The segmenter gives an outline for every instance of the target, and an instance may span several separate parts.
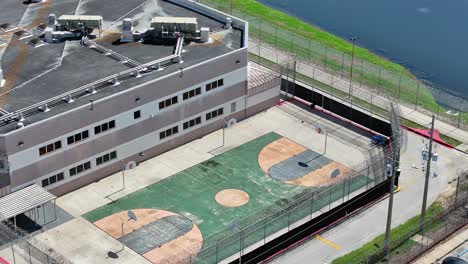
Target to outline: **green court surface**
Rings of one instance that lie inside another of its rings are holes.
[[[284,183],[265,175],[258,163],[258,156],[263,147],[272,142],[283,137],[272,132],[255,139],[240,146],[158,182],[120,199],[112,203],[85,214],[84,218],[92,222],[121,211],[142,208],[153,208],[167,210],[190,218],[200,229],[203,235],[203,250],[215,244],[219,239],[257,222],[264,223],[263,217],[283,211],[285,207],[297,200],[304,192],[308,192],[319,188],[308,188]],[[364,186],[371,180],[364,176],[357,176],[350,183],[334,185],[326,195],[316,196],[313,203],[303,204],[294,209],[294,214],[280,216],[269,223],[266,228],[256,230],[252,229],[251,235],[242,241],[244,247],[263,239],[264,235],[271,234],[287,226],[289,222],[298,220],[328,205],[329,203],[340,199],[347,194]],[[225,189],[240,189],[248,193],[250,197],[249,202],[243,206],[231,208],[224,207],[215,201],[215,194]],[[225,245],[223,254],[215,258],[220,260],[239,250],[239,245],[234,237],[233,246]]]

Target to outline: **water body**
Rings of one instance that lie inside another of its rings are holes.
[[[299,18],[332,33],[348,39],[354,35],[358,36],[357,44],[406,67],[420,78],[430,81],[436,86],[456,91],[468,97],[468,0],[453,0],[449,1],[435,0],[326,0],[259,0],[260,2]]]

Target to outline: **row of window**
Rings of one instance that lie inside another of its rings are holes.
[[[88,170],[91,168],[91,162],[89,161],[87,162],[86,162],[70,169],[69,168],[69,172],[70,176],[73,176]]]
[[[88,130],[84,130],[86,131],[83,131],[74,135],[68,137],[67,140],[67,144],[69,145],[80,142],[81,141],[89,137],[89,133]]]
[[[95,135],[105,132],[114,128],[115,128],[115,121],[113,120],[108,122],[107,122],[97,126],[94,129]]]
[[[70,176],[73,176],[88,170],[91,169],[91,162],[89,161],[69,169]],[[46,187],[60,181],[64,180],[64,174],[65,173],[61,172],[48,178],[42,180],[42,187]],[[116,150],[106,154],[100,157],[96,158],[96,165],[100,165],[101,164],[117,158],[117,154]]]
[[[106,154],[100,157],[96,158],[96,165],[101,165],[99,164],[105,163],[109,161],[117,158],[117,153],[116,151],[112,151],[112,152]]]
[[[42,187],[46,187],[60,181],[64,180],[64,176],[63,172],[61,172],[48,178],[42,180]]]
[[[224,81],[223,79],[219,79],[219,80],[214,81],[210,83],[206,84],[206,91],[214,90],[215,89],[224,85]]]
[[[201,94],[201,88],[199,87],[197,88],[183,93],[183,100],[186,100]]]
[[[178,100],[178,98],[179,97],[175,96],[174,97],[167,99],[163,101],[159,102],[159,108],[160,110],[175,104],[177,104]]]
[[[47,154],[61,148],[62,146],[61,141],[58,141],[39,148],[39,152],[40,156]],[[68,137],[67,140],[68,145],[74,144],[84,140],[89,137],[89,132],[90,131],[86,130],[81,132],[74,135]],[[113,120],[94,127],[94,134],[96,135],[107,131],[111,129],[115,128],[115,121]],[[160,102],[159,103],[159,109],[163,109],[170,106],[178,103],[178,96],[173,97]],[[224,85],[224,79],[220,79],[207,84],[206,85],[206,91],[209,91],[215,89]],[[193,97],[201,94],[201,88],[199,87],[192,90],[183,93],[183,101]],[[217,113],[215,114],[211,113],[207,114],[207,120],[208,120],[222,114],[222,108],[221,113]],[[139,119],[141,116],[141,111],[139,110],[134,112],[134,119]],[[186,129],[185,124],[184,125],[184,129]]]
[[[39,155],[41,156],[55,151],[61,148],[62,146],[61,140],[56,142],[52,143],[45,146],[39,148]]]
[[[160,139],[165,139],[163,138],[169,137],[173,135],[178,133],[178,126],[174,126],[176,127],[173,127],[164,131],[160,132]]]
[[[219,108],[219,109],[213,111],[206,114],[206,120],[209,120],[218,116],[224,115],[223,114],[223,108]]]
[[[201,117],[197,117],[197,118],[191,120],[183,123],[183,129],[185,130],[189,128],[193,127],[199,124],[201,124]]]

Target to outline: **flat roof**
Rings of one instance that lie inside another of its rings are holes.
[[[50,1],[26,5],[20,1],[9,0],[0,2],[0,25],[8,24],[10,31],[0,30],[0,40],[5,40],[8,45],[0,46],[1,65],[6,83],[0,90],[0,113],[12,113],[118,73],[132,69],[135,65],[124,64],[94,49],[81,45],[79,40],[50,44],[40,41],[40,30],[47,22],[48,14],[54,14],[58,17],[71,14],[82,15],[100,15],[104,18],[101,36],[96,32],[95,42],[105,48],[111,50],[119,56],[137,64],[144,64],[173,54],[174,46],[165,44],[124,43],[120,43],[122,20],[128,17],[133,18],[135,30],[142,32],[150,26],[151,21],[155,16],[166,17],[194,17],[198,22],[199,27],[207,27],[217,32],[212,36],[216,41],[216,45],[209,43],[205,44],[184,42],[183,64],[164,65],[164,71],[153,71],[138,78],[132,78],[120,82],[120,85],[102,89],[98,93],[87,96],[86,100],[76,100],[71,104],[60,104],[51,111],[43,112],[28,116],[24,123],[26,126],[30,124],[89,103],[89,99],[98,100],[148,81],[177,71],[182,67],[188,67],[222,55],[242,47],[243,33],[238,29],[230,29],[219,32],[224,23],[170,2],[161,0],[148,1],[144,0],[120,1],[117,5],[114,0],[95,0],[81,1],[77,0],[59,1]],[[5,123],[0,121],[0,133],[6,133],[15,130],[16,122]],[[31,36],[25,38],[13,37],[14,31],[26,30]]]
[[[0,198],[0,221],[2,221],[11,218],[20,214],[31,210],[52,200],[56,199],[56,196],[50,193],[46,190],[39,186],[34,184]]]

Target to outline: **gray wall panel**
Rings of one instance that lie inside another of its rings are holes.
[[[10,134],[6,136],[4,150],[9,154],[15,153],[22,150],[61,136],[85,126],[91,124],[136,107],[140,104],[144,104],[156,100],[161,97],[174,93],[180,90],[205,81],[246,66],[247,64],[247,49],[242,49],[237,51],[195,67],[184,70],[182,77],[178,72],[158,81],[151,81],[141,87],[127,90],[123,93],[110,97],[95,102],[93,112],[88,106],[55,116],[49,120],[29,126]],[[138,96],[141,100],[138,104],[134,101]],[[23,146],[18,146],[19,141],[25,142]],[[237,59],[240,63],[235,63]]]
[[[145,156],[143,157],[136,155],[126,159],[128,161],[133,160],[138,163],[184,144],[223,127],[224,123],[224,120],[218,120],[218,121],[192,131],[192,132],[165,142],[157,146],[147,150],[144,150]],[[50,190],[54,195],[62,195],[76,189],[97,181],[112,174],[122,170],[122,163],[118,162],[102,168],[87,175],[84,175],[74,180],[61,185]],[[240,121],[244,116],[244,112],[240,112],[230,116],[226,119],[235,118]]]
[[[107,134],[103,136],[75,146],[66,150],[59,154],[54,155],[12,172],[14,186],[18,186],[42,176],[55,171],[99,153],[105,152],[113,147],[118,146],[131,140],[153,132],[167,126],[221,104],[244,96],[246,82],[242,82],[221,92],[213,92],[213,94],[202,98],[193,102],[180,107],[175,107],[173,110],[164,112],[160,115],[143,120],[136,124],[119,130],[111,131]],[[226,109],[226,114],[229,110],[230,109]],[[155,141],[157,135],[155,134]]]

